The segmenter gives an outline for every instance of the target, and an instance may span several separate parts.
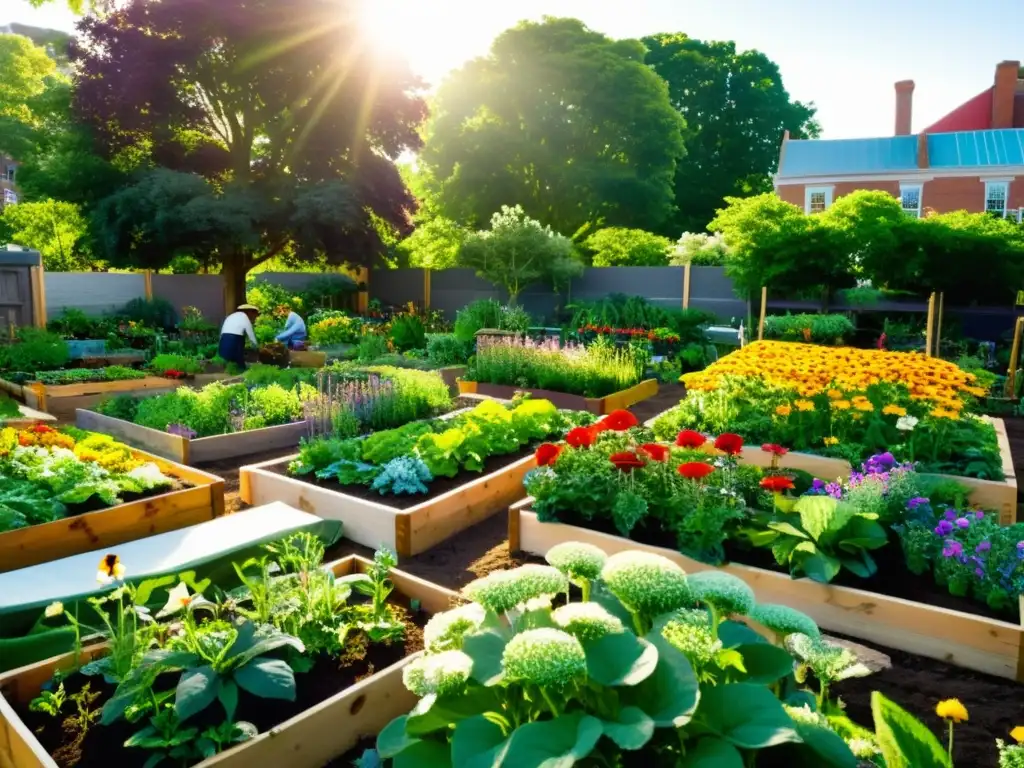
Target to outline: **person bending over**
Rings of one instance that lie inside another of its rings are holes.
[[[258,347],[253,328],[253,323],[259,314],[257,307],[249,304],[242,304],[231,314],[223,322],[218,350],[218,355],[228,363],[233,363],[242,370],[246,369],[244,356],[245,342],[245,336],[249,337],[254,347]]]

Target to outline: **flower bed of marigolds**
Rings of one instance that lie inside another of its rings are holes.
[[[425,616],[419,604],[434,610],[451,602],[455,595],[423,582],[413,583],[396,571],[392,553],[379,549],[372,562],[350,559],[323,566],[324,544],[313,535],[304,532],[267,545],[257,557],[235,564],[233,578],[197,580],[196,571],[136,583],[131,580],[131,563],[122,563],[113,552],[100,561],[98,579],[110,589],[72,606],[55,603],[42,610],[33,631],[72,630],[77,640],[74,652],[60,661],[50,680],[38,690],[53,668],[52,661],[9,673],[5,690],[17,716],[27,727],[9,737],[23,742],[22,754],[45,752],[60,767],[194,765],[238,745],[253,765],[276,764],[261,757],[261,749],[294,739],[289,729],[312,707],[335,707],[337,724],[332,735],[348,749],[360,734],[349,734],[346,719],[357,710],[351,701],[338,701],[338,693],[357,685],[369,709],[382,705],[374,684],[401,674],[399,663],[423,648]],[[86,635],[99,635],[105,644],[81,647]],[[274,727],[276,742],[258,738]],[[439,633],[430,629],[425,637],[432,641]],[[407,586],[395,592],[396,581]]]
[[[725,357],[700,372],[682,376],[688,392],[681,404],[658,419],[653,428],[660,439],[671,439],[680,429],[694,429],[713,434],[735,432],[751,443],[777,442],[795,450],[844,459],[856,466],[874,454],[888,451],[901,461],[915,462],[918,471],[1001,481],[1005,475],[993,424],[977,416],[978,400],[987,394],[973,376],[951,363],[917,354],[828,347],[782,342],[756,342]]]

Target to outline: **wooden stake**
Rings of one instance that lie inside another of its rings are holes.
[[[423,304],[424,310],[429,310],[431,305],[431,294],[432,290],[431,281],[431,270],[427,267],[424,271],[423,283],[424,287],[424,293]]]
[[[761,292],[761,300],[759,321],[758,330],[758,340],[763,340],[767,303],[767,287],[763,285]]]
[[[927,357],[932,357],[933,331],[934,331],[935,303],[936,295],[934,291],[929,297],[928,304],[926,327],[926,344],[925,353]]]
[[[689,308],[691,277],[691,264],[687,262],[684,266],[684,274],[682,304],[682,308],[685,310]]]
[[[944,309],[944,292],[938,292],[938,307],[936,320],[935,343],[935,352],[937,356],[941,356],[941,333]]]
[[[1005,396],[1011,399],[1015,397],[1016,389],[1016,374],[1021,343],[1022,332],[1024,332],[1024,317],[1018,317],[1016,321],[1013,341],[1009,363],[1008,367]]]
[[[153,288],[152,281],[153,271],[148,269],[143,271],[144,283],[144,296],[147,302],[152,301],[153,297]]]

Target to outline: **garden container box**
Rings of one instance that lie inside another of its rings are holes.
[[[637,403],[657,395],[659,388],[658,381],[654,379],[645,380],[629,388],[601,398],[591,398],[570,394],[540,389],[535,389],[468,381],[458,379],[459,394],[476,394],[510,401],[517,392],[527,392],[535,399],[546,399],[561,409],[586,411],[599,415],[607,414],[620,409],[625,409]]]
[[[143,394],[148,395],[172,391],[182,385],[180,381],[156,376],[149,376],[139,379],[120,380],[57,385],[46,385],[39,382],[31,382],[22,386],[0,380],[0,386],[30,407],[52,414],[61,422],[72,422],[75,417],[75,409],[93,407],[105,398],[128,394],[137,395]]]

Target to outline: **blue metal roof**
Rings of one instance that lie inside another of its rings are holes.
[[[917,136],[898,136],[882,138],[830,140],[792,140],[787,143],[779,175],[785,177],[814,176],[828,176],[842,174],[862,174],[892,172],[917,168]]]
[[[929,164],[932,168],[977,167],[990,166],[1024,165],[1024,129],[1001,129],[995,130],[974,131],[928,134]]]

